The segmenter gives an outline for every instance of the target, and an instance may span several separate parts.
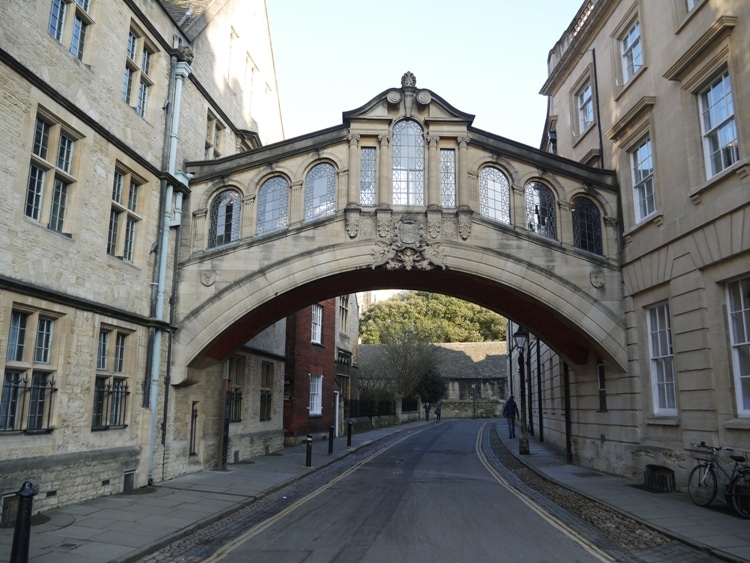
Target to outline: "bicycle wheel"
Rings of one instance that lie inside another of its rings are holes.
[[[715,497],[717,492],[717,478],[714,470],[710,465],[701,464],[692,469],[688,479],[688,492],[691,499],[696,505],[704,507],[709,505]]]
[[[730,492],[733,506],[737,513],[746,518],[750,518],[750,469],[745,469],[740,472],[732,481],[730,485]]]

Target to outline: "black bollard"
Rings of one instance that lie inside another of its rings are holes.
[[[329,455],[333,453],[334,436],[334,432],[335,430],[334,426],[330,426],[329,431],[328,453]]]
[[[351,447],[352,443],[352,428],[353,424],[350,420],[347,425],[347,447]]]
[[[311,467],[312,465],[312,435],[308,433],[307,437],[306,460],[306,467]]]
[[[26,481],[15,495],[20,496],[11,554],[10,563],[27,563],[29,554],[30,532],[32,512],[33,498],[37,493],[30,481]]]

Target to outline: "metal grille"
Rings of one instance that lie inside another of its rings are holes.
[[[305,191],[305,219],[309,219],[315,217],[329,214],[335,212],[336,176],[336,172],[333,166],[327,163],[322,163],[313,167],[306,176],[304,189]]]
[[[360,186],[360,205],[365,206],[376,206],[376,149],[373,147],[363,147],[361,150],[360,173],[361,171]]]
[[[527,222],[529,231],[533,232],[551,239],[557,239],[557,232],[555,206],[556,204],[554,196],[551,190],[546,186],[539,182],[532,182],[527,185],[525,192],[526,198],[526,208]]]
[[[441,149],[440,154],[441,178],[441,204],[443,208],[456,208],[456,179],[455,156],[455,151],[451,149]]]
[[[600,255],[602,254],[602,237],[600,219],[600,213],[596,205],[589,199],[585,197],[578,197],[573,200],[573,213],[574,247]]]
[[[215,247],[230,243],[239,239],[240,232],[241,194],[234,190],[228,190],[223,192],[212,202],[210,214],[209,241],[209,247]]]
[[[276,176],[266,181],[260,188],[258,197],[257,234],[263,234],[286,227],[288,223],[288,212],[289,184],[284,178]]]

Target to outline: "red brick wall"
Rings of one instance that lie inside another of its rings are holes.
[[[326,433],[334,423],[335,358],[336,354],[335,339],[336,299],[334,298],[317,303],[323,307],[321,344],[311,343],[312,307],[307,307],[287,317],[286,322],[286,361],[284,394],[291,399],[284,402],[284,424],[285,436],[292,437]],[[322,397],[322,416],[310,416],[309,409],[310,373],[323,374]]]

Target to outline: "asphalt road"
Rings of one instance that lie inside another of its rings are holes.
[[[246,531],[217,552],[209,561],[289,563],[338,562],[480,562],[511,561],[537,562],[612,561],[608,557],[571,531],[536,504],[504,486],[502,476],[493,471],[481,452],[478,438],[484,422],[469,420],[434,423],[378,452],[274,516]]]

